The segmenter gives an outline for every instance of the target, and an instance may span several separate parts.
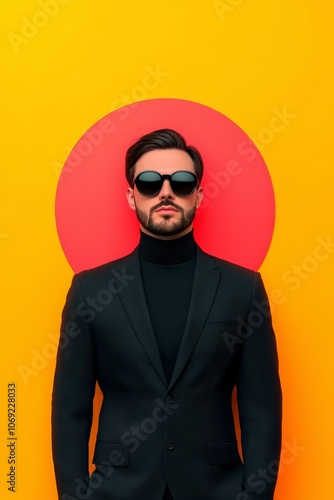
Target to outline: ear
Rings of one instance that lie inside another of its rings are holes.
[[[200,206],[203,199],[204,193],[203,187],[199,186],[196,193],[196,208],[198,208]]]
[[[135,210],[136,208],[134,196],[134,192],[133,188],[128,187],[126,191],[126,195],[127,199],[130,209]]]

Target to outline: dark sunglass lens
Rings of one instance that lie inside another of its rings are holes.
[[[186,171],[182,172],[181,171],[173,174],[171,178],[171,186],[175,194],[182,196],[188,196],[193,193],[196,188],[197,184],[197,180],[196,176],[191,173]]]
[[[157,194],[160,190],[162,186],[162,180],[159,174],[155,172],[144,172],[139,174],[135,182],[137,188],[140,193],[145,196],[153,196]]]

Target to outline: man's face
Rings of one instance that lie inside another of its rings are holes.
[[[202,201],[203,194],[203,190],[200,186],[190,196],[184,197],[177,196],[172,190],[170,185],[169,180],[165,179],[162,187],[159,193],[153,197],[147,197],[140,194],[136,186],[127,189],[127,197],[130,208],[136,211],[137,217],[140,223],[142,231],[152,236],[163,239],[173,239],[182,236],[191,230],[194,217],[197,209]],[[140,173],[147,170],[155,171],[161,174],[172,174],[177,171],[187,171],[195,173],[192,159],[185,151],[174,149],[158,149],[147,152],[140,157],[135,166],[134,178]]]

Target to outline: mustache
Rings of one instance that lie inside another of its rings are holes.
[[[159,203],[151,208],[151,213],[161,207],[168,206],[169,206],[173,207],[182,212],[183,212],[183,208],[176,204],[170,200],[164,200]]]

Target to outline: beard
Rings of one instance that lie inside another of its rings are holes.
[[[173,236],[179,234],[190,226],[194,219],[196,211],[195,205],[191,210],[186,211],[181,207],[170,201],[166,200],[151,208],[149,214],[136,208],[136,215],[141,225],[148,231],[157,236]],[[178,210],[180,215],[179,219],[172,221],[174,216],[166,214],[162,216],[162,220],[158,222],[153,219],[154,211],[162,206],[172,206]]]

